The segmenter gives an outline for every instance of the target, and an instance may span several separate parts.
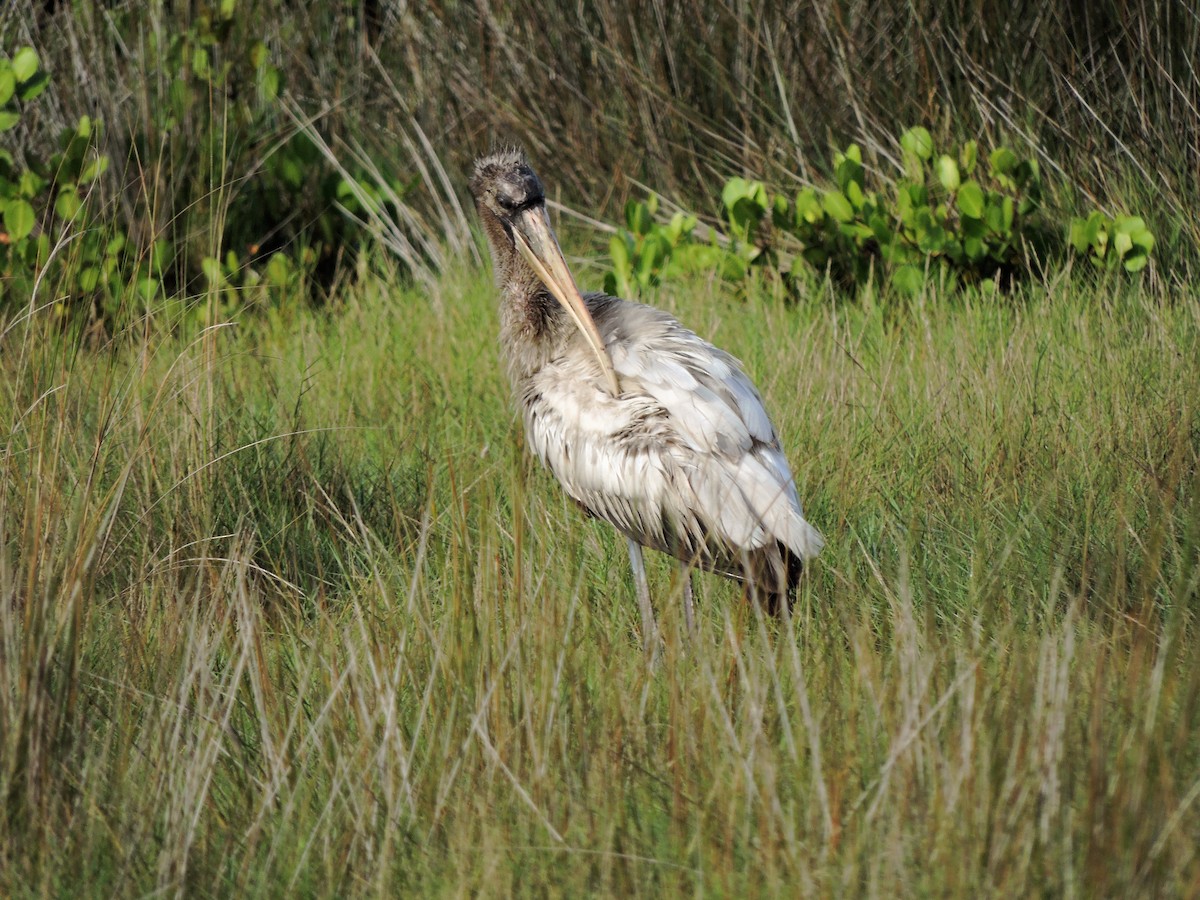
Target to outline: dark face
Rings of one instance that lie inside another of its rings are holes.
[[[500,153],[479,162],[470,184],[471,191],[482,212],[489,212],[508,225],[521,212],[544,203],[545,197],[544,189],[538,177],[526,163],[514,154]]]

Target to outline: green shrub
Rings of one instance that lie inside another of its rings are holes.
[[[886,191],[873,191],[868,187],[860,149],[854,144],[834,157],[835,186],[822,190],[810,188],[800,191],[787,214],[777,215],[774,221],[802,244],[801,258],[817,268],[829,267],[841,280],[861,283],[881,268],[894,287],[906,292],[918,291],[927,278],[975,283],[993,282],[999,276],[1014,277],[1025,270],[1046,242],[1046,231],[1039,215],[1041,188],[1036,161],[1019,159],[1009,148],[998,148],[981,164],[976,143],[970,142],[939,155],[928,131],[914,127],[900,137],[905,173]]]
[[[1095,266],[1112,269],[1119,266],[1130,272],[1139,272],[1147,265],[1155,243],[1154,238],[1142,218],[1135,216],[1118,216],[1114,218],[1094,210],[1089,216],[1073,218],[1070,225],[1069,240],[1072,248],[1078,255],[1087,257]]]
[[[101,124],[83,115],[74,127],[61,130],[57,149],[47,155],[26,152],[23,167],[9,150],[0,148],[0,215],[4,230],[0,237],[0,310],[9,301],[21,306],[31,298],[38,275],[54,263],[60,271],[67,257],[75,263],[68,286],[82,295],[93,296],[124,266],[125,236],[119,231],[101,232],[95,225],[88,201],[95,181],[109,168],[109,158],[96,150],[101,133]],[[50,83],[34,49],[24,46],[9,58],[0,58],[0,131],[8,131],[20,124],[27,111]],[[69,254],[55,254],[70,241]]]
[[[351,271],[360,247],[371,238],[363,223],[378,215],[398,218],[397,204],[414,185],[402,177],[377,180],[378,167],[334,167],[308,128],[299,128],[279,100],[283,78],[265,42],[232,0],[225,0],[170,28],[144,29],[144,11],[132,8],[114,11],[110,24],[140,55],[132,62],[148,73],[139,86],[144,114],[132,122],[127,166],[99,190],[111,166],[101,122],[85,115],[61,134],[52,153],[28,130],[22,165],[10,151],[0,148],[0,313],[24,309],[39,279],[53,285],[57,315],[103,320],[106,326],[119,327],[151,310],[166,311],[169,321],[203,313],[209,305],[195,300],[215,291],[224,312],[261,299],[296,295],[296,286],[319,293],[344,269]],[[0,62],[0,131],[13,130],[52,80],[28,46]]]
[[[677,213],[665,224],[657,223],[654,218],[658,210],[658,198],[652,195],[646,202],[630,201],[625,206],[626,228],[619,231],[610,242],[611,269],[605,276],[605,290],[610,293],[628,296],[638,296],[644,289],[687,273],[715,269],[721,271],[724,277],[732,277],[733,273],[726,268],[732,261],[730,255],[714,244],[697,242],[694,238],[697,218]]]
[[[825,271],[844,289],[882,278],[900,293],[916,294],[928,283],[976,286],[989,293],[1036,272],[1047,259],[1069,247],[1099,263],[1137,272],[1147,264],[1155,240],[1141,218],[1109,218],[1099,213],[1072,222],[1068,244],[1061,239],[1062,230],[1047,222],[1042,207],[1043,187],[1037,162],[1001,145],[982,158],[975,140],[939,151],[928,129],[916,126],[900,135],[902,173],[891,182],[868,178],[860,147],[853,144],[833,157],[833,185],[803,188],[793,197],[770,194],[763,183],[740,178],[728,179],[722,191],[724,242],[690,243],[695,221],[683,229],[653,222],[655,207],[634,203],[627,207],[627,227],[612,240],[613,272],[605,285],[634,293],[679,269],[676,259],[718,268],[723,278],[742,279],[753,265],[775,272],[793,284]]]

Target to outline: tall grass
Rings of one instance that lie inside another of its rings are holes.
[[[1080,277],[1032,288],[1014,304],[948,302],[934,293],[906,307],[822,301],[787,308],[764,290],[736,300],[701,282],[664,291],[656,301],[744,359],[773,409],[811,517],[830,540],[788,620],[764,621],[721,579],[699,579],[699,635],[685,641],[671,564],[653,559],[651,580],[668,644],[662,668],[648,673],[636,640],[636,607],[621,544],[606,526],[585,521],[523,451],[495,350],[492,290],[483,275],[459,270],[427,292],[368,275],[324,312],[280,310],[170,337],[133,338],[111,353],[82,350],[42,314],[15,324],[0,348],[0,891],[7,895],[189,893],[353,895],[405,893],[1191,895],[1200,884],[1200,672],[1195,618],[1199,586],[1200,308],[1193,299],[1157,297]]]
[[[156,55],[203,17],[215,20],[213,4],[180,3],[45,4],[20,0],[0,11],[0,44],[35,43],[57,76],[38,121],[23,126],[25,140],[42,140],[84,113],[105,119],[111,157],[136,164],[114,167],[107,185],[143,229],[166,231],[178,243],[189,241],[191,208],[206,205],[205,155],[213,129],[234,134],[257,89],[245,58],[254,42],[264,41],[287,94],[334,145],[362,146],[389,175],[416,174],[423,158],[439,158],[456,178],[497,142],[518,141],[543,165],[552,163],[562,200],[613,215],[641,183],[699,210],[715,210],[718,184],[735,173],[765,177],[782,186],[819,177],[828,164],[830,143],[860,142],[871,166],[888,175],[898,157],[893,137],[910,124],[927,124],[937,136],[1009,142],[1036,150],[1063,206],[1094,204],[1147,216],[1172,273],[1196,263],[1197,167],[1200,163],[1200,16],[1188,0],[1105,0],[1088,4],[1020,2],[1003,7],[956,0],[790,2],[654,0],[635,11],[615,0],[511,6],[463,2],[307,4],[246,0],[235,5],[235,26],[211,51],[214,67],[229,62],[235,75],[167,128],[173,73]],[[288,115],[259,115],[257,133],[241,135],[227,175],[242,192],[294,126]],[[217,129],[211,118],[229,103],[229,118]],[[186,66],[179,77],[195,86]]]

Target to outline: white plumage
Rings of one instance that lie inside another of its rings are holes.
[[[621,391],[615,398],[606,391],[599,365],[588,353],[559,356],[516,384],[530,449],[549,467],[571,497],[639,543],[733,577],[743,577],[747,559],[780,542],[802,561],[817,555],[824,541],[805,520],[793,478],[759,394],[734,358],[695,335],[666,312],[596,294],[584,297],[617,373]],[[775,594],[775,584],[762,587]]]
[[[648,644],[654,627],[640,547],[649,546],[693,565],[746,581],[752,592],[774,607],[791,592],[803,563],[820,552],[824,540],[805,519],[792,474],[758,392],[736,359],[697,336],[664,311],[600,294],[580,296],[548,224],[541,183],[518,152],[508,150],[477,161],[471,188],[489,237],[501,293],[501,337],[516,398],[522,410],[529,448],[556,476],[568,494],[592,514],[613,524],[628,538]],[[690,580],[685,580],[685,607],[690,627],[692,618]]]

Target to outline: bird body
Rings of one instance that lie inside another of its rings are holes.
[[[584,298],[611,359],[622,392],[615,397],[605,391],[601,371],[582,341],[571,335],[544,364],[529,374],[511,373],[530,449],[552,471],[568,494],[589,511],[640,544],[727,576],[753,580],[766,594],[777,594],[799,562],[816,554],[823,541],[805,520],[790,470],[758,393],[734,357],[706,342],[662,310],[593,293]]]
[[[478,160],[471,186],[489,238],[502,299],[500,335],[516,400],[523,414],[528,445],[572,497],[591,514],[612,524],[627,537],[648,629],[653,623],[640,555],[642,545],[667,553],[685,563],[742,580],[772,607],[793,588],[804,561],[818,554],[824,540],[804,518],[793,477],[759,393],[734,357],[708,343],[663,310],[601,294],[580,295],[549,229],[541,184],[518,152],[508,151]]]

